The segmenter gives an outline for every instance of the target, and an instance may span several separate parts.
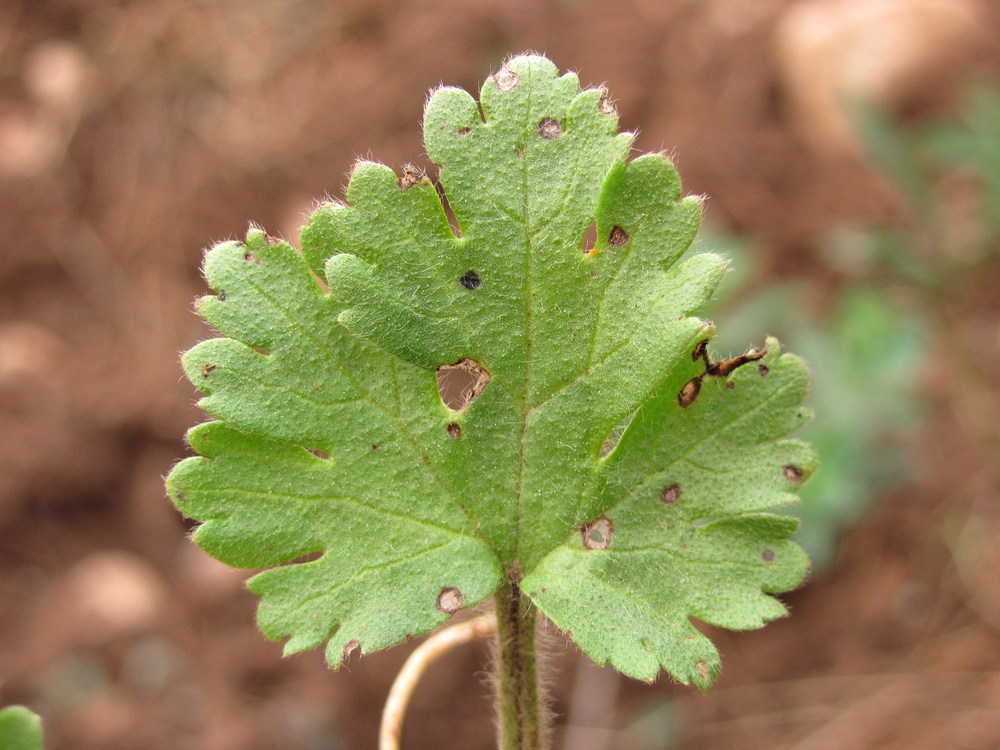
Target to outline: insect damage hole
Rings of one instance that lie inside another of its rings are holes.
[[[538,129],[540,137],[545,140],[556,140],[561,134],[561,126],[558,120],[551,117],[547,117],[538,122]]]
[[[442,401],[451,411],[462,412],[481,395],[491,379],[489,372],[477,361],[466,358],[452,364],[446,364],[438,367],[436,373],[438,392]],[[449,435],[452,429],[449,425]]]
[[[610,546],[613,533],[613,525],[611,519],[605,516],[601,516],[581,527],[581,535],[583,546],[588,549],[606,549]]]
[[[454,440],[459,438],[461,434],[461,426],[456,422],[451,422],[446,426],[447,433],[450,438]]]
[[[584,256],[593,256],[597,254],[596,244],[597,238],[597,230],[596,223],[592,222],[584,233],[581,245],[581,249]]]
[[[469,270],[459,280],[462,286],[471,291],[479,288],[481,284],[480,276],[475,271]]]
[[[443,588],[437,598],[436,605],[437,609],[447,614],[453,614],[461,608],[464,602],[464,596],[460,590],[454,587]]]

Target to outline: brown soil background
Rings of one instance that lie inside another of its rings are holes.
[[[425,91],[442,81],[474,91],[505,55],[527,49],[543,51],[587,84],[608,83],[626,129],[641,129],[637,147],[674,153],[688,192],[708,194],[711,220],[757,239],[762,282],[800,276],[819,278],[831,293],[844,282],[822,262],[819,246],[840,224],[892,220],[899,208],[892,190],[859,157],[818,147],[791,107],[787,72],[775,52],[775,30],[794,3],[781,0],[651,0],[423,2],[9,0],[0,5],[0,626],[0,705],[24,701],[43,713],[51,750],[308,750],[373,748],[382,700],[412,644],[367,657],[334,674],[315,651],[287,659],[253,627],[255,599],[241,587],[244,576],[213,563],[186,540],[189,527],[163,495],[162,476],[186,450],[181,435],[203,417],[178,365],[178,353],[211,334],[190,311],[191,300],[205,290],[198,271],[204,246],[242,234],[250,220],[293,240],[315,197],[341,194],[353,159],[368,155],[395,167],[422,158],[419,127]],[[554,634],[551,683],[557,740],[578,748],[983,748],[1000,748],[1000,579],[997,432],[1000,357],[1000,274],[995,268],[964,290],[947,312],[956,324],[938,337],[923,383],[931,409],[913,437],[920,461],[845,538],[835,568],[788,597],[794,615],[757,633],[716,635],[725,666],[717,687],[705,696],[662,680],[649,687],[598,670]],[[406,748],[492,748],[485,646],[454,653],[432,668],[412,708],[403,739]],[[981,31],[991,43],[967,45],[945,77],[927,77],[889,100],[906,116],[954,104],[955,74],[998,72],[996,8],[984,0]],[[978,389],[950,356],[953,335],[965,336],[977,352]]]

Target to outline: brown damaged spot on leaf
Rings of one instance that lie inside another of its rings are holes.
[[[696,664],[696,668],[700,677],[703,682],[707,682],[710,678],[710,674],[708,666],[705,661],[698,661]]]
[[[481,395],[491,379],[490,373],[477,361],[466,358],[452,364],[439,365],[436,372],[438,391],[443,403],[451,410],[457,412],[462,412]]]
[[[452,422],[447,425],[447,433],[451,439],[458,439],[461,434],[461,426],[456,422]]]
[[[327,453],[319,449],[306,447],[305,450],[320,459],[326,461],[330,461],[330,455]]]
[[[790,464],[788,464],[783,467],[783,473],[785,477],[789,482],[798,483],[802,482],[804,477],[804,470],[800,467]]]
[[[216,296],[220,302],[225,302],[227,298],[226,293],[224,289],[219,289]]]
[[[773,563],[776,557],[774,550],[769,549],[765,549],[762,553],[762,558],[765,563],[769,564]]]
[[[464,602],[464,596],[460,590],[454,587],[449,587],[442,590],[438,595],[436,605],[439,610],[447,614],[453,614],[461,608]]]
[[[378,444],[373,443],[370,446],[370,450],[373,452],[379,451],[380,447]]]
[[[561,134],[561,125],[555,118],[547,117],[540,121],[538,125],[539,135],[545,140],[556,140]]]
[[[629,237],[625,230],[619,226],[615,225],[612,229],[609,235],[608,244],[614,247],[620,247],[625,245],[628,241]]]
[[[617,116],[618,112],[617,109],[606,91],[603,91],[598,103],[598,109],[600,113],[610,116]]]
[[[471,134],[472,130],[470,127],[462,127],[457,131],[457,135],[461,137],[465,137]]]
[[[697,376],[689,381],[682,387],[678,393],[678,403],[681,408],[687,408],[692,405],[700,392],[702,384],[702,376]]]
[[[758,364],[758,371],[761,376],[764,377],[768,376],[770,372],[770,368],[763,364]]]
[[[402,167],[400,176],[397,184],[400,189],[408,189],[420,183],[423,179],[425,175],[423,170],[412,164],[406,164]]]
[[[679,484],[675,483],[663,488],[660,498],[662,503],[669,505],[676,504],[680,499],[683,492],[682,488]]]
[[[517,73],[504,65],[493,77],[494,81],[501,92],[508,92],[514,89],[518,84],[520,79]]]
[[[245,262],[254,264],[259,266],[262,262],[260,258],[250,251],[249,250],[244,253],[243,258]]]
[[[345,664],[356,650],[360,654],[361,643],[357,640],[353,639],[344,644],[342,655],[342,659]]]
[[[216,365],[207,363],[203,365],[201,370],[201,374],[203,378],[207,377],[215,368],[216,370]]]
[[[706,370],[706,374],[719,377],[726,377],[738,368],[750,362],[758,360],[767,355],[767,349],[765,348],[758,352],[752,350],[742,355],[725,360],[708,364]]]
[[[613,525],[611,519],[605,516],[601,516],[581,527],[581,534],[583,546],[588,549],[606,549],[610,546],[613,533]]]

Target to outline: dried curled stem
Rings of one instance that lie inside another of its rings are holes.
[[[382,715],[379,736],[379,750],[399,750],[403,719],[411,697],[421,676],[428,666],[443,654],[478,638],[494,635],[497,631],[496,619],[491,613],[455,624],[431,636],[411,654],[398,674],[390,690]]]

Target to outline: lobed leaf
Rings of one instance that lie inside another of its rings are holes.
[[[335,666],[354,647],[369,652],[423,632],[492,594],[503,577],[519,579],[538,607],[596,660],[647,680],[662,668],[681,681],[707,686],[718,672],[718,655],[689,618],[733,628],[757,627],[785,611],[771,595],[797,586],[808,570],[803,553],[787,539],[794,526],[766,511],[795,501],[794,489],[816,466],[811,449],[783,437],[805,420],[806,368],[771,339],[766,356],[726,374],[704,374],[710,360],[698,357],[715,328],[693,315],[710,298],[728,265],[712,253],[684,256],[698,229],[701,200],[682,196],[676,169],[659,153],[627,160],[633,136],[617,133],[617,117],[603,89],[585,90],[541,56],[513,58],[483,85],[479,105],[467,92],[445,86],[431,94],[424,115],[424,140],[457,225],[453,229],[435,184],[409,167],[399,176],[383,165],[361,161],[353,171],[345,202],[321,205],[304,230],[302,254],[253,228],[245,243],[225,243],[208,252],[204,270],[215,294],[200,301],[199,312],[226,337],[201,343],[183,357],[187,376],[206,394],[200,405],[218,420],[189,433],[198,456],[182,461],[167,479],[171,496],[183,513],[202,522],[194,541],[223,561],[250,569],[277,565],[251,579],[263,632],[295,652],[328,641],[328,660]],[[438,371],[474,372],[476,380],[453,410],[438,393]]]

